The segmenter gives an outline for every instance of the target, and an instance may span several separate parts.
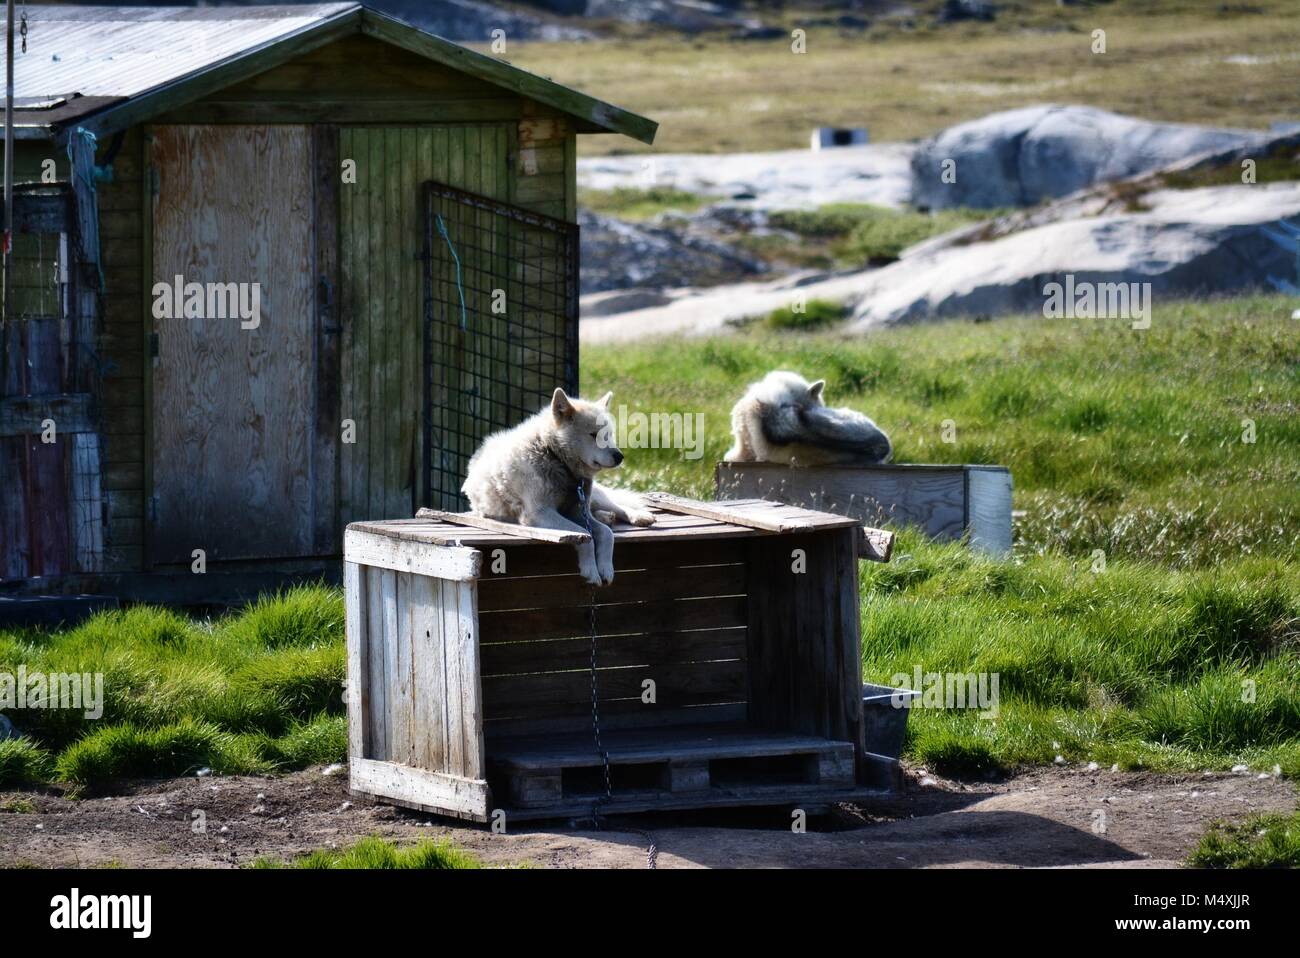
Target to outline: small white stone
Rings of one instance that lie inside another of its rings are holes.
[[[923,786],[932,786],[937,784],[935,779],[928,776],[925,776],[921,778],[920,784]]]
[[[1090,772],[1094,772],[1098,771],[1099,767],[1098,762],[1092,761],[1087,764],[1086,770]]]
[[[1239,774],[1249,772],[1249,766],[1245,764],[1239,764],[1232,766],[1231,771]]]
[[[335,763],[328,766],[322,771],[322,776],[335,776],[344,771],[345,767],[344,765]]]
[[[1054,760],[1054,764],[1059,765],[1065,765],[1066,761],[1062,755],[1057,754]]]
[[[213,773],[209,767],[204,767],[199,769],[196,773],[196,777],[208,777]]]
[[[1272,775],[1275,777],[1281,777],[1282,771],[1279,764],[1274,764],[1272,771]]]

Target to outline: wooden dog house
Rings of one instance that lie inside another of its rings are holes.
[[[125,597],[182,599],[261,590],[284,576],[337,575],[342,529],[350,520],[408,516],[420,505],[457,509],[464,462],[488,431],[515,423],[544,404],[555,386],[577,387],[576,135],[616,131],[650,143],[655,123],[352,3],[304,6],[147,8],[33,6],[28,51],[17,58],[15,268],[0,344],[0,579],[14,589],[112,592]],[[257,298],[256,326],[240,311]]]
[[[353,523],[344,535],[350,772],[353,791],[391,802],[483,822],[500,808],[510,820],[586,815],[604,794],[603,763],[593,739],[593,683],[596,691],[602,743],[610,762],[610,796],[602,812],[776,804],[817,806],[874,795],[895,781],[897,761],[867,752],[864,745],[857,564],[860,558],[888,559],[892,536],[864,529],[853,520],[765,502],[704,503],[653,495],[656,526],[615,528],[615,581],[594,591],[577,574],[572,542],[584,536],[442,512],[405,520]]]

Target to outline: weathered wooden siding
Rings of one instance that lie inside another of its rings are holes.
[[[340,480],[341,524],[364,518],[388,518],[412,515],[421,472],[420,449],[424,380],[422,361],[424,294],[421,255],[423,247],[423,207],[420,184],[431,179],[498,199],[509,199],[511,179],[507,161],[514,125],[495,124],[466,127],[345,128],[341,131],[340,158],[356,162],[356,182],[342,187],[340,253],[343,337],[341,415],[355,423],[355,442],[342,447]]]
[[[507,90],[367,36],[352,36],[320,48],[251,79],[219,91],[185,107],[157,122],[211,123],[216,122],[442,123],[447,124],[515,119],[522,115],[522,99]]]
[[[142,566],[145,506],[145,370],[147,343],[144,265],[144,229],[142,214],[148,184],[144,159],[144,134],[139,127],[127,131],[112,165],[112,178],[98,184],[102,257],[105,288],[102,300],[102,321],[98,350],[102,373],[102,418],[104,434],[103,483],[108,507],[104,568],[110,572],[137,572]],[[108,142],[101,144],[100,155],[107,153]]]

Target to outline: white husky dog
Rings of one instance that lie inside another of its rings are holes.
[[[759,382],[751,385],[732,411],[733,446],[724,457],[726,461],[758,461],[782,463],[795,466],[840,465],[871,465],[887,462],[893,452],[888,436],[867,416],[849,409],[832,409],[825,406],[822,397],[825,381],[808,382],[796,373],[775,370]]]
[[[614,442],[615,424],[608,412],[612,392],[593,403],[570,397],[557,387],[550,405],[515,427],[490,435],[471,459],[462,489],[475,513],[493,519],[538,527],[585,532],[590,521],[591,538],[577,546],[580,574],[593,585],[608,585],[613,579],[613,533],[606,522],[617,521],[648,527],[656,521],[639,497],[601,487],[593,479],[601,470],[619,466],[625,458]]]

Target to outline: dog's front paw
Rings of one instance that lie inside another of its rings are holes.
[[[614,580],[615,572],[612,562],[607,565],[602,567],[600,571],[601,584],[607,586]]]
[[[628,519],[631,524],[642,527],[650,526],[654,524],[656,520],[654,515],[647,511],[635,510],[628,512]]]
[[[601,572],[595,563],[582,563],[579,568],[579,573],[586,582],[594,586],[600,586],[604,584],[603,578]]]

